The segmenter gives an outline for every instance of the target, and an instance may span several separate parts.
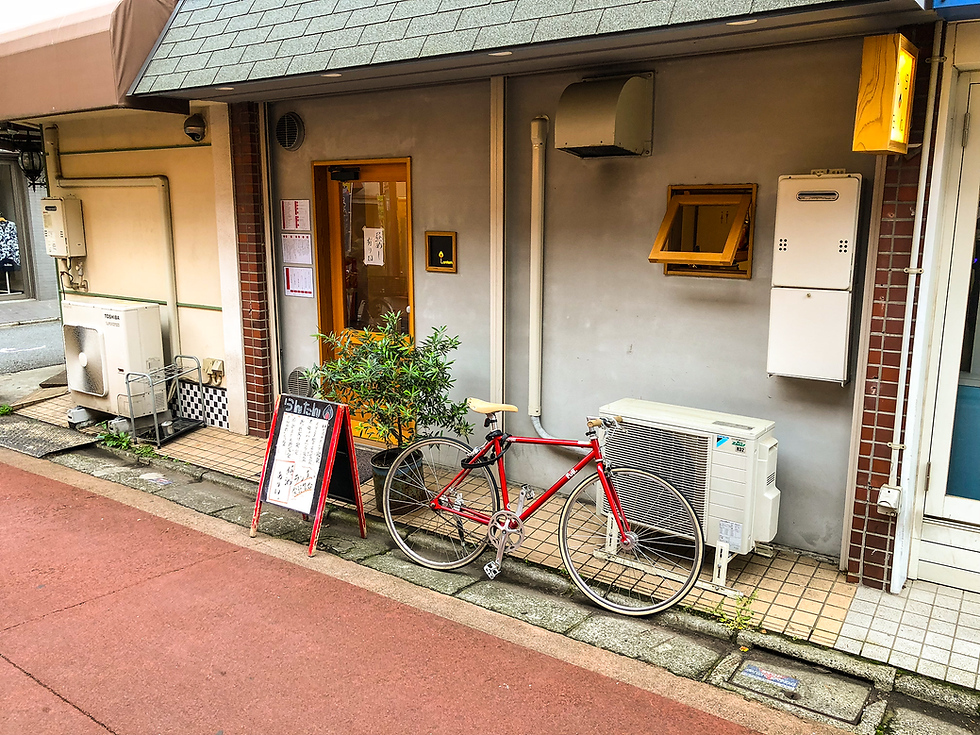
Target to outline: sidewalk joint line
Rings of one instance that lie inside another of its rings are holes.
[[[74,609],[98,600],[130,590],[150,581],[159,579],[172,574],[182,572],[204,562],[220,559],[230,554],[242,552],[244,550],[239,547],[218,553],[198,560],[183,567],[169,570],[150,576],[126,586],[100,594],[65,607],[49,611],[40,616],[19,622],[8,627],[0,629],[0,633],[11,631],[28,624],[42,621],[51,616]]]
[[[2,653],[0,653],[0,658],[12,666],[44,689],[87,718],[113,735],[119,735],[117,732],[69,700],[51,687],[40,680],[35,676]]]

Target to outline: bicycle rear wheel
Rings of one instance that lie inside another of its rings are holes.
[[[685,596],[697,581],[703,557],[703,538],[699,522],[689,502],[671,485],[650,472],[631,468],[617,468],[605,471],[620,500],[629,529],[629,544],[622,543],[618,526],[610,511],[598,473],[588,476],[568,497],[559,518],[559,547],[566,570],[583,593],[598,605],[611,611],[632,616],[646,615],[665,610]]]
[[[487,545],[487,525],[461,516],[457,512],[480,514],[488,518],[499,509],[499,498],[494,478],[488,467],[462,470],[461,461],[471,452],[471,448],[462,442],[446,438],[429,438],[415,443],[400,454],[390,468],[383,490],[383,512],[388,529],[399,548],[412,560],[425,567],[446,570],[462,567],[476,559]],[[441,493],[440,504],[451,507],[453,511],[433,509],[429,503]],[[454,483],[449,491],[442,493],[449,483]]]

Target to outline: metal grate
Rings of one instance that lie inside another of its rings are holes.
[[[310,381],[306,377],[304,368],[295,368],[289,374],[287,380],[287,389],[288,393],[304,397],[312,397],[313,391]]]
[[[305,129],[303,121],[297,113],[293,112],[287,112],[279,118],[276,125],[275,134],[276,139],[280,146],[287,150],[292,151],[297,150],[303,143],[305,136]]]
[[[604,461],[611,467],[626,466],[648,470],[672,485],[691,503],[702,526],[704,526],[705,506],[709,478],[708,471],[710,440],[708,436],[626,422],[627,431],[613,432],[607,439],[603,448]],[[650,525],[658,523],[658,511],[651,499],[644,497],[639,488],[621,488],[616,487],[628,516],[633,512],[633,517],[642,522],[645,516],[650,516]]]

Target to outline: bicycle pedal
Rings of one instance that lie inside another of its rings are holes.
[[[501,571],[501,565],[495,560],[488,563],[484,566],[484,571],[488,578],[492,581]]]

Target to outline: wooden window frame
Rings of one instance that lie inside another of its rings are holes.
[[[677,275],[750,279],[751,273],[756,203],[758,185],[751,184],[699,185],[672,185],[668,187],[668,206],[649,256],[650,262],[663,262],[665,275]],[[738,204],[739,208],[726,241],[724,250],[720,253],[664,252],[671,231],[682,205],[717,205],[722,204]]]

